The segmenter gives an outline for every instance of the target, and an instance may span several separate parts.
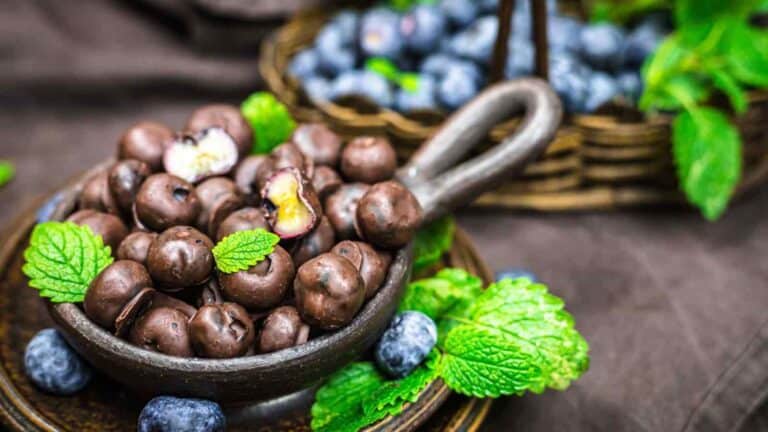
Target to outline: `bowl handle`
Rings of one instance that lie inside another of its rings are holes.
[[[412,191],[424,209],[424,223],[433,220],[462,205],[469,203],[482,193],[492,189],[511,177],[542,152],[554,137],[562,116],[562,106],[556,95],[544,81],[536,78],[526,78],[492,85],[450,117],[434,136],[421,146],[405,166],[398,170],[396,177]],[[476,157],[453,167],[471,149],[486,137],[491,128],[522,109],[526,112],[523,120],[513,133],[497,145]]]

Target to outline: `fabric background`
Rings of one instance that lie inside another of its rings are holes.
[[[530,268],[559,295],[563,297],[591,346],[592,369],[568,391],[506,399],[497,403],[483,430],[492,431],[727,431],[768,429],[768,410],[760,407],[768,387],[768,261],[768,189],[737,202],[720,223],[707,223],[688,209],[652,209],[606,213],[546,214],[468,210],[460,212],[459,221],[474,237],[481,253],[494,268],[517,266]],[[285,1],[146,0],[142,2],[95,0],[62,1],[0,0],[0,157],[12,160],[18,168],[18,178],[0,191],[0,221],[4,224],[36,198],[114,151],[120,132],[140,119],[154,119],[179,128],[194,107],[211,101],[237,102],[261,85],[256,71],[258,39],[278,22],[274,17],[299,2]]]

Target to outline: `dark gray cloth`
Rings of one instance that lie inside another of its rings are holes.
[[[768,220],[768,190],[739,201],[719,223],[707,223],[692,211],[655,208],[648,210],[553,215],[470,210],[460,213],[459,222],[473,235],[481,253],[493,267],[521,266],[531,269],[559,295],[563,297],[591,346],[592,369],[567,391],[504,399],[495,405],[484,431],[695,431],[767,430],[768,409],[761,407],[768,385],[768,288]],[[201,103],[220,101],[236,102],[261,85],[257,75],[257,39],[275,20],[234,20],[205,8],[205,0],[146,0],[142,2],[0,0],[0,158],[9,158],[18,165],[18,178],[0,191],[0,221],[5,224],[36,197],[58,186],[66,179],[114,152],[116,141],[124,129],[140,119],[155,119],[179,128],[192,109]]]

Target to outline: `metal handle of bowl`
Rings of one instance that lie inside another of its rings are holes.
[[[534,77],[500,83],[490,87],[449,118],[443,127],[417,151],[407,164],[399,170],[396,177],[412,191],[424,209],[425,222],[435,219],[462,205],[469,203],[482,193],[495,188],[498,184],[523,168],[525,164],[539,155],[553,139],[562,117],[562,107],[560,101],[545,81]],[[517,129],[500,143],[477,157],[454,166],[471,149],[482,141],[492,127],[522,109],[526,111],[523,120]]]

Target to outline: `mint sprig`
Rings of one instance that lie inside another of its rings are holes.
[[[414,271],[416,274],[436,264],[441,260],[442,256],[452,248],[453,240],[455,232],[455,220],[450,216],[446,216],[435,221],[420,229],[415,236],[414,245]]]
[[[39,296],[49,298],[53,303],[82,302],[92,280],[106,267],[113,262],[110,247],[104,245],[101,237],[93,233],[89,227],[76,225],[70,222],[45,222],[35,226],[30,239],[30,244],[24,252],[25,263],[21,270],[30,280],[28,285],[39,290]]]
[[[279,145],[287,141],[295,129],[296,124],[287,107],[276,99],[270,92],[257,92],[250,95],[241,105],[241,112],[252,128],[254,140],[252,154],[266,154]]]
[[[280,238],[275,234],[262,229],[256,229],[236,232],[223,238],[212,250],[217,267],[222,273],[233,273],[247,269],[260,262],[268,255],[272,253]]]
[[[12,180],[15,174],[15,169],[13,164],[8,161],[0,160],[0,187],[4,185]]]

